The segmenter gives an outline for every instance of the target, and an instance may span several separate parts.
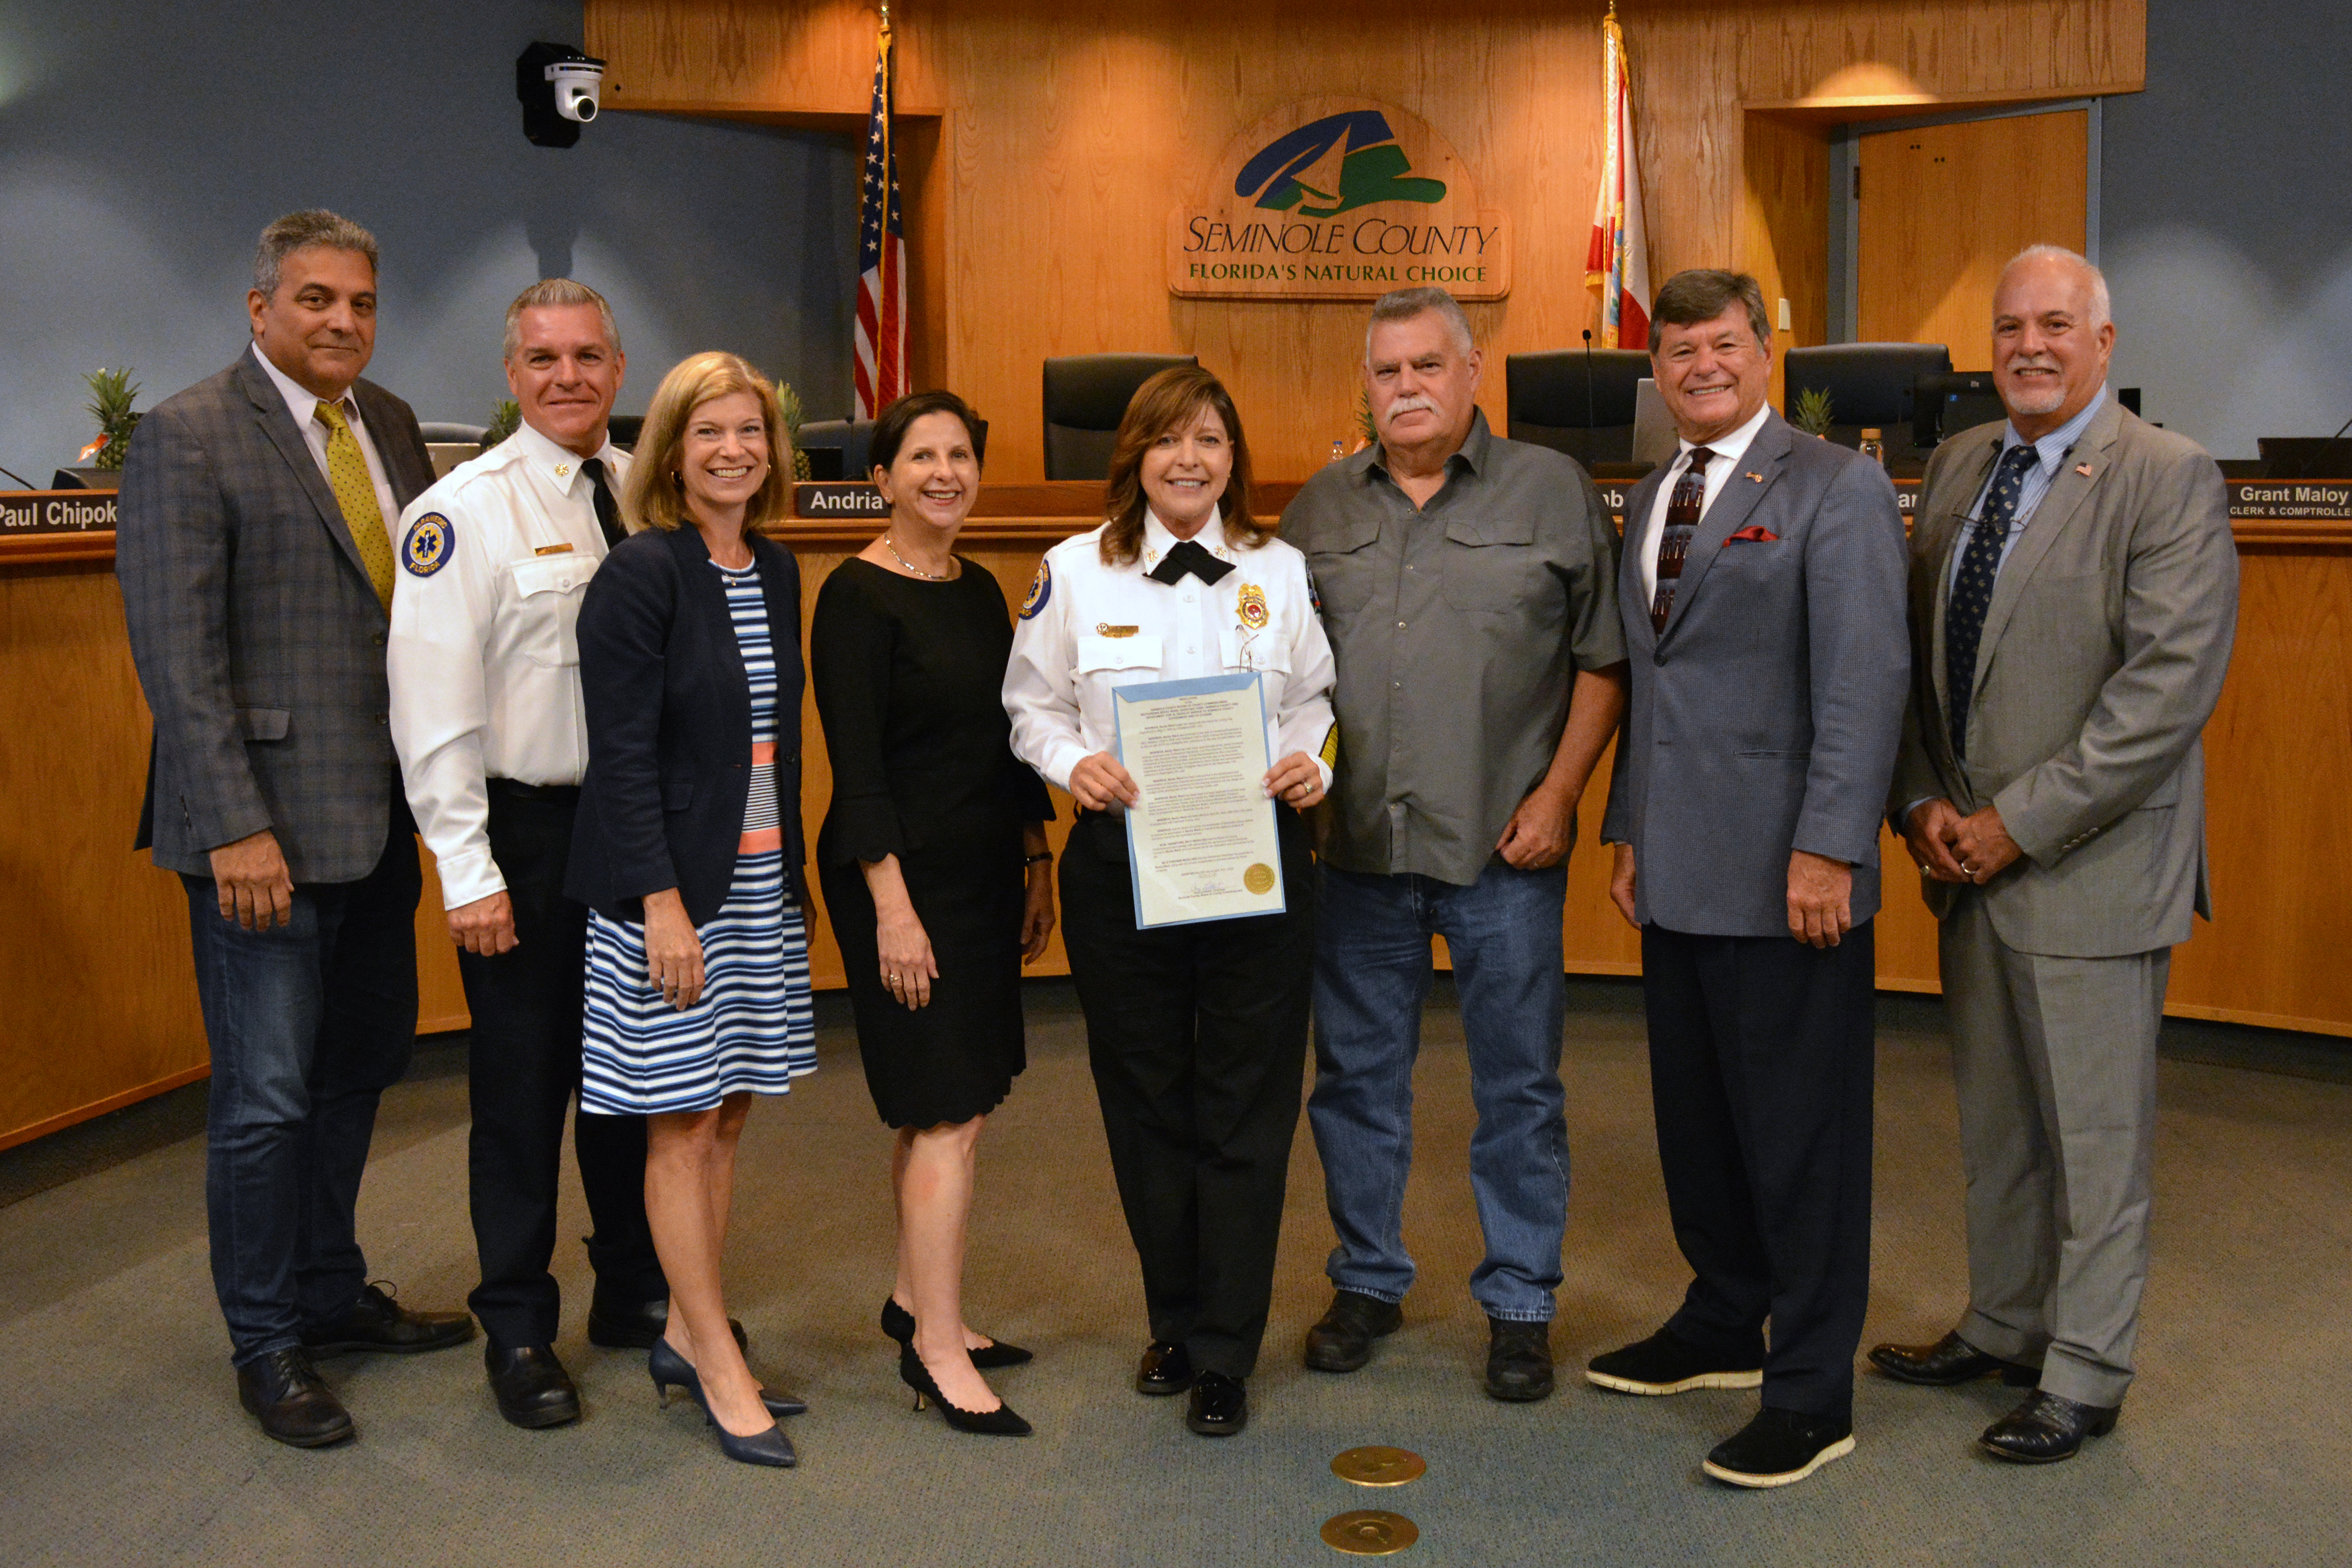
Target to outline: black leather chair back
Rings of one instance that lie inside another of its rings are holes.
[[[1505,364],[1507,437],[1560,450],[1585,464],[1631,461],[1637,383],[1651,374],[1650,356],[1641,350],[1591,349],[1590,357],[1580,349],[1510,354]]]
[[[1131,353],[1108,353],[1045,359],[1043,374],[1045,474],[1049,480],[1106,479],[1118,426],[1136,390],[1153,374],[1173,366],[1198,365],[1197,357]]]
[[[1809,389],[1824,389],[1831,398],[1831,439],[1851,447],[1858,444],[1863,427],[1879,427],[1891,458],[1912,451],[1915,425],[1915,387],[1920,376],[1950,374],[1950,358],[1946,345],[1895,342],[1870,342],[1795,347],[1785,350],[1786,411],[1793,415],[1802,394]]]

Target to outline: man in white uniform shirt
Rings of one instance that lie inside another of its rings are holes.
[[[577,1419],[578,1394],[552,1350],[561,1298],[551,1273],[562,1131],[579,1081],[585,910],[562,893],[587,742],[574,626],[587,582],[623,531],[616,498],[629,458],[608,442],[608,420],[625,365],[608,304],[586,286],[558,278],[524,289],[506,314],[504,365],[523,421],[512,437],[443,478],[402,513],[389,652],[393,735],[418,827],[436,859],[470,1012],[470,1207],[482,1277],[468,1303],[488,1331],[488,1380],[503,1415],[527,1428]],[[649,1344],[661,1330],[667,1293],[643,1212],[643,1119],[583,1116],[573,1135],[594,1231],[587,1245],[598,1279],[588,1327],[598,1344]]]

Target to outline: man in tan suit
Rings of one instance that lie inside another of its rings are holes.
[[[1890,804],[1940,923],[1940,970],[1953,1031],[1967,1194],[1971,1304],[1958,1328],[1932,1346],[1879,1345],[1869,1359],[1895,1379],[1948,1386],[1995,1374],[2036,1391],[1980,1438],[1995,1456],[2028,1464],[2062,1460],[2114,1426],[2128,1384],[2147,1261],[2157,1041],[2171,947],[2189,936],[2192,912],[2209,917],[2200,736],[2222,687],[2235,624],[2237,569],[2222,478],[2203,450],[2122,410],[2104,390],[2114,335],[2105,279],[2079,255],[2037,246],[2009,263],[1993,296],[1993,374],[2010,419],[1946,441],[1928,467],[1912,540],[1909,591],[1914,682]]]

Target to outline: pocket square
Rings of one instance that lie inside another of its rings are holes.
[[[1725,542],[1725,546],[1736,542],[1777,542],[1780,536],[1762,525],[1748,525],[1728,535]]]

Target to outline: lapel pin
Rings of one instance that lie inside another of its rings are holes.
[[[2087,478],[2092,477],[2094,469],[2089,463],[2079,463],[2074,466],[2074,471],[2081,476]]]
[[[1764,476],[1761,472],[1748,471],[1745,476],[1752,480],[1760,484],[1764,481]]]

